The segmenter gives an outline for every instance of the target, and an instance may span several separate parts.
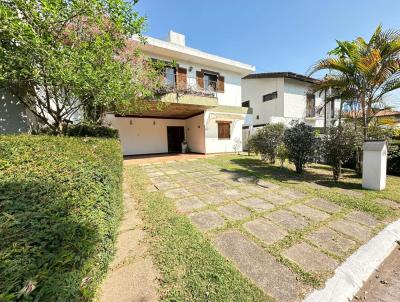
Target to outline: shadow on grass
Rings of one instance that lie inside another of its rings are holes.
[[[0,266],[0,291],[3,295],[4,301],[16,301],[20,291],[30,283],[35,289],[25,298],[31,301],[36,299],[42,301],[55,298],[60,301],[73,301],[80,296],[82,277],[91,272],[82,270],[86,263],[97,251],[100,234],[96,228],[88,222],[80,212],[87,212],[83,205],[74,204],[68,197],[69,193],[63,190],[64,186],[55,181],[51,182],[27,180],[18,182],[8,181],[0,181],[0,244],[1,257]]]
[[[343,176],[343,180],[335,181],[332,178],[331,174],[316,172],[320,170],[330,171],[330,168],[325,166],[320,165],[306,169],[303,174],[300,175],[295,173],[295,171],[286,167],[280,167],[268,164],[258,159],[250,158],[236,158],[229,160],[233,163],[241,167],[241,169],[231,170],[239,175],[242,174],[246,174],[250,173],[255,174],[260,177],[270,177],[284,183],[313,182],[319,185],[331,188],[354,189],[361,189],[361,184],[353,180],[358,179],[356,175],[349,170],[345,170],[346,173]]]

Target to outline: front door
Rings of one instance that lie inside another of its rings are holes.
[[[182,152],[182,148],[181,144],[184,140],[185,139],[184,132],[184,127],[182,126],[167,126],[168,151],[170,153],[178,153]]]

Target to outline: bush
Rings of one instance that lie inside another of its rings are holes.
[[[400,176],[400,144],[395,144],[393,143],[389,145],[388,154],[387,169],[387,173],[393,175]]]
[[[279,160],[280,160],[280,165],[282,169],[285,161],[288,157],[288,152],[284,144],[282,143],[278,146],[277,150],[277,154],[276,154]]]
[[[65,130],[64,134],[68,136],[89,137],[95,137],[114,138],[118,138],[118,130],[109,127],[96,125],[81,124],[77,124],[75,125],[69,125]]]
[[[282,144],[285,127],[282,123],[277,123],[275,124],[267,124],[262,128],[256,131],[250,138],[248,144],[249,150],[261,155],[263,159],[269,160],[271,163],[275,163],[275,160],[278,146]]]
[[[0,136],[0,237],[0,301],[89,301],[93,299],[97,287],[108,266],[113,254],[114,241],[122,212],[122,157],[119,142],[114,139],[77,138],[48,136],[39,135],[35,136],[23,135],[19,136]]]
[[[351,125],[342,125],[344,126],[330,128],[327,133],[322,140],[322,144],[323,152],[325,158],[332,167],[333,171],[333,179],[338,180],[341,176],[341,171],[343,163],[353,157],[355,152],[362,144],[362,142],[354,131]]]
[[[285,130],[284,135],[284,143],[288,153],[288,159],[295,164],[297,174],[298,173],[302,173],[304,169],[305,164],[311,161],[313,157],[313,153],[316,137],[313,128],[305,123],[301,122],[302,123],[295,123],[292,127]]]

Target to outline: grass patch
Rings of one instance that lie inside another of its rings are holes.
[[[299,275],[301,281],[313,287],[319,287],[323,285],[329,275],[313,273],[309,273],[293,262],[284,257],[282,252],[294,244],[305,240],[308,234],[334,220],[340,219],[352,210],[364,211],[376,217],[382,224],[372,230],[374,235],[388,223],[393,220],[400,218],[400,211],[394,211],[388,207],[376,202],[376,198],[389,199],[396,202],[400,202],[400,177],[387,176],[387,188],[381,192],[361,189],[361,179],[356,177],[353,171],[345,170],[344,177],[339,181],[332,181],[330,166],[312,164],[306,169],[303,175],[295,174],[294,165],[286,163],[283,168],[263,162],[256,156],[241,156],[223,155],[205,159],[209,162],[223,168],[227,172],[232,172],[244,175],[252,175],[270,182],[278,184],[282,188],[293,189],[307,193],[307,199],[314,197],[320,197],[338,204],[343,207],[341,211],[333,215],[329,219],[322,222],[314,222],[302,230],[292,231],[283,239],[272,245],[267,245],[253,235],[247,233],[243,226],[236,226],[241,232],[249,236],[278,260]],[[354,249],[349,250],[346,255],[338,256],[323,250],[313,243],[306,240],[317,249],[331,257],[341,262],[352,253]],[[328,188],[322,189],[307,185],[308,182],[314,182]],[[351,194],[347,191],[340,191],[343,189],[358,192],[362,194],[358,197]],[[302,203],[302,199],[296,199],[292,203]],[[282,208],[289,207],[289,203]],[[281,207],[275,207],[275,211]]]
[[[361,183],[361,179],[356,177],[354,171],[350,170],[344,169],[343,178],[338,181],[332,180],[331,168],[325,165],[313,164],[308,167],[302,175],[299,175],[294,172],[294,165],[286,162],[282,169],[278,164],[273,165],[263,162],[256,156],[240,155],[242,156],[223,155],[225,156],[210,157],[207,161],[233,172],[249,174],[278,184],[283,187],[286,187],[302,191],[316,197],[321,197],[351,209],[354,209],[370,213],[380,220],[385,219],[393,219],[400,216],[400,214],[374,201],[379,198],[392,200],[400,203],[400,178],[395,176],[387,176],[387,185],[385,191],[375,191],[362,189]],[[361,198],[356,197],[339,190],[341,189],[350,190],[364,194]],[[305,184],[307,182],[313,182],[328,188],[324,190],[312,187]]]
[[[0,301],[91,301],[114,253],[114,242],[122,211],[122,157],[119,142],[114,139],[76,138],[64,137],[19,135],[21,136],[0,136]]]
[[[162,192],[149,193],[145,191],[146,178],[140,168],[135,166],[131,166],[127,168],[128,181],[132,196],[138,201],[148,233],[150,243],[152,247],[151,251],[155,262],[162,275],[161,286],[161,297],[163,301],[273,301],[259,289],[248,280],[238,271],[221,255],[214,249],[211,242],[192,225],[190,221],[185,215],[177,213],[173,201],[165,197]]]

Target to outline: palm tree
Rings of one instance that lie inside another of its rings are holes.
[[[362,123],[364,140],[368,139],[368,125],[374,115],[373,108],[382,105],[383,101],[383,96],[390,92],[400,88],[400,31],[394,30],[389,30],[383,31],[380,24],[368,42],[360,37],[353,41],[337,41],[338,46],[333,50],[328,53],[329,56],[315,63],[310,69],[309,74],[311,75],[318,71],[325,70],[329,70],[330,74],[317,83],[314,89],[316,91],[322,91],[332,87],[334,93],[333,97],[343,99],[342,104],[347,100],[358,103],[362,114]]]

